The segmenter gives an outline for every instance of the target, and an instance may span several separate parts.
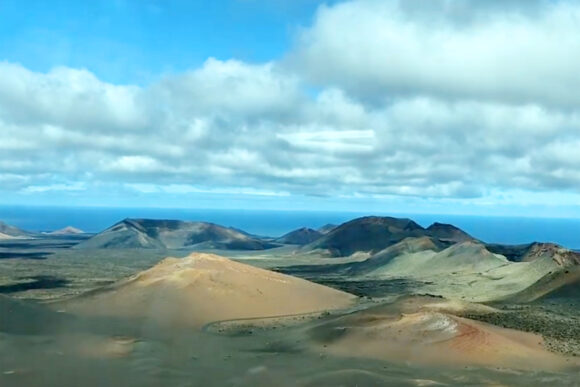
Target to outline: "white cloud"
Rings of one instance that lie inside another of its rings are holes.
[[[555,191],[580,196],[580,110],[577,106],[580,78],[572,68],[580,67],[579,43],[570,37],[579,33],[580,6],[565,2],[551,3],[535,2],[536,13],[514,0],[504,7],[498,2],[470,9],[460,6],[458,1],[435,0],[440,8],[422,9],[417,1],[408,2],[360,0],[321,8],[312,27],[305,30],[291,58],[293,62],[255,64],[210,59],[201,67],[182,74],[167,75],[148,86],[114,85],[101,81],[87,70],[61,68],[41,74],[10,63],[0,63],[0,193],[32,193],[120,187],[142,194],[186,195],[193,193],[268,196],[281,196],[298,194],[337,197],[389,197],[393,196],[502,201],[497,192],[528,192],[533,199]]]
[[[580,96],[576,91],[580,86],[577,68],[580,68],[580,41],[577,37],[580,29],[580,8],[576,2],[556,1],[537,12],[523,12],[527,7],[486,7],[473,2],[451,1],[433,1],[383,0],[358,0],[320,8],[312,27],[304,30],[292,58],[295,65],[308,74],[310,80],[320,85],[331,85],[343,88],[363,98],[389,98],[413,95],[427,95],[439,98],[462,98],[520,103],[538,102],[556,106],[575,107],[580,101]]]
[[[221,61],[209,58],[201,68],[179,75],[166,77],[151,88],[151,103],[157,105],[171,115],[175,109],[192,114],[203,114],[254,117],[260,119],[264,117],[294,113],[293,105],[302,98],[298,88],[299,84],[296,77],[281,73],[274,63],[252,65],[234,60]]]
[[[201,193],[227,195],[243,195],[258,196],[281,197],[287,197],[291,195],[287,192],[275,191],[270,191],[248,188],[244,189],[234,188],[202,189],[192,185],[176,184],[165,185],[163,186],[152,184],[125,184],[126,187],[139,192],[148,194],[153,193],[178,194],[180,195],[184,194]]]
[[[118,86],[101,82],[90,71],[67,68],[56,68],[45,74],[33,72],[19,65],[0,61],[0,114],[5,122],[23,126],[38,124],[59,126],[63,125],[89,131],[110,131],[139,129],[147,124],[146,110],[141,109],[136,100],[139,88],[135,86]]]
[[[375,137],[375,132],[371,130],[346,130],[338,131],[329,127],[322,130],[310,127],[306,127],[297,132],[284,134],[279,134],[278,137],[286,141],[292,146],[309,152],[348,153],[360,152],[361,153],[369,153],[373,150]]]
[[[71,192],[78,191],[84,191],[86,188],[85,184],[81,182],[75,182],[68,184],[62,184],[40,185],[32,185],[25,188],[22,192],[26,194],[39,193],[54,191],[60,192],[67,191]]]

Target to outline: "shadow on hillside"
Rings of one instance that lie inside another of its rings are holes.
[[[418,292],[423,283],[417,281],[399,278],[400,279],[376,280],[348,281],[338,279],[322,278],[308,278],[310,281],[334,288],[362,297],[384,297],[393,295],[412,294]]]
[[[55,253],[49,252],[0,252],[0,259],[16,259],[14,258],[26,259],[43,260],[48,258],[48,256]]]
[[[29,281],[24,282],[0,286],[0,294],[7,294],[19,292],[28,290],[45,289],[51,289],[65,287],[71,282],[68,280],[54,276],[42,275],[24,278],[22,279]]]
[[[350,280],[341,276],[345,271],[349,269],[352,263],[344,264],[316,265],[299,265],[295,266],[274,268],[273,270],[282,273],[298,277],[323,285],[344,291],[362,297],[384,297],[392,295],[411,294],[421,293],[421,289],[425,283],[405,278],[379,279]]]
[[[55,241],[33,240],[28,240],[26,241],[9,241],[11,242],[4,241],[0,241],[0,248],[7,249],[18,249],[22,250],[39,249],[66,249],[74,246],[78,244],[81,240],[69,241],[60,241],[62,240]]]

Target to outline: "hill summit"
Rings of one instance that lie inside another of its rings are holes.
[[[275,241],[284,244],[305,245],[311,243],[319,239],[324,234],[318,231],[308,228],[300,228],[284,235]]]
[[[427,230],[410,219],[403,218],[383,217],[369,216],[355,219],[339,226],[312,243],[305,246],[305,250],[326,250],[333,256],[348,256],[354,253],[364,251],[362,252],[376,253],[409,237],[422,237],[428,234]]]
[[[203,248],[250,250],[261,250],[275,246],[235,229],[205,222],[192,222],[176,220],[136,219],[125,219],[86,241],[79,244],[74,248],[85,249],[120,248],[177,249],[190,247]]]
[[[65,310],[82,314],[146,319],[163,325],[199,328],[208,323],[224,320],[296,315],[350,307],[356,301],[356,297],[347,293],[301,279],[236,262],[223,257],[211,254],[194,253],[184,258],[167,258],[151,268],[118,283],[70,301],[63,306]]]
[[[455,242],[456,243],[468,241],[473,241],[477,240],[464,231],[453,225],[435,222],[426,229],[431,236],[443,241]]]
[[[12,226],[0,221],[0,239],[11,239],[28,238],[32,238],[34,235],[34,233],[27,231],[21,229],[14,226]]]

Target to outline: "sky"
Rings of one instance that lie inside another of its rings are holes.
[[[568,0],[362,0],[340,1],[291,0],[225,0],[221,1],[137,0],[80,1],[1,0],[0,5],[0,204],[313,210],[558,217],[580,217],[580,2]]]

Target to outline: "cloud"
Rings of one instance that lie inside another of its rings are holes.
[[[320,8],[312,26],[303,30],[296,48],[289,61],[307,75],[309,80],[321,86],[329,85],[341,88],[361,98],[389,99],[420,95],[438,98],[500,101],[512,104],[539,103],[557,107],[574,108],[580,101],[580,96],[576,91],[580,86],[580,78],[576,69],[580,67],[580,42],[577,38],[580,24],[580,8],[576,2],[545,2],[535,1],[487,2],[440,0],[431,1],[407,0],[358,0]]]
[[[319,130],[303,131],[285,134],[280,134],[277,136],[296,148],[311,152],[325,151],[331,153],[367,153],[373,150],[374,131],[370,130],[356,130],[358,131],[349,130],[337,131],[330,128],[326,130]]]
[[[19,65],[4,62],[0,62],[1,75],[0,80],[0,113],[4,122],[22,127],[37,124],[73,127],[87,131],[112,132],[142,128],[147,122],[147,111],[140,110],[136,97],[140,88],[133,86],[118,86],[101,82],[90,71],[59,67],[45,74],[35,73]]]
[[[189,111],[190,113],[242,115],[246,118],[251,116],[255,116],[260,118],[274,114],[289,114],[289,108],[302,97],[298,91],[298,80],[288,74],[282,74],[273,63],[269,63],[258,65],[251,65],[236,60],[222,61],[211,58],[204,63],[203,67],[178,76],[167,77],[152,88],[152,96],[155,98],[161,95],[165,97],[162,101],[171,104],[172,109],[177,108]]]
[[[320,7],[312,26],[303,30],[295,48],[284,61],[253,64],[232,60],[208,59],[203,66],[183,73],[165,75],[147,86],[115,85],[102,81],[86,69],[57,68],[46,73],[35,72],[13,63],[0,62],[0,194],[67,192],[103,192],[176,195],[207,194],[282,197],[289,195],[343,198],[412,197],[440,200],[501,201],[503,193],[528,192],[528,197],[545,199],[544,193],[565,192],[576,197],[580,194],[580,118],[577,69],[580,59],[577,38],[580,7],[571,2],[489,3],[466,7],[465,2],[436,0],[426,9],[418,1],[384,2],[361,0]]]
[[[271,197],[286,197],[291,195],[286,192],[281,192],[258,190],[249,188],[245,189],[201,189],[192,185],[176,184],[161,186],[153,184],[127,184],[126,187],[141,193],[153,193],[176,194],[207,193],[205,194],[234,195],[266,196]]]
[[[77,183],[65,184],[38,185],[27,186],[22,192],[26,194],[35,193],[41,193],[53,191],[61,192],[66,191],[72,191],[70,192],[78,191],[82,191],[86,190],[84,183],[80,182],[75,182]]]

